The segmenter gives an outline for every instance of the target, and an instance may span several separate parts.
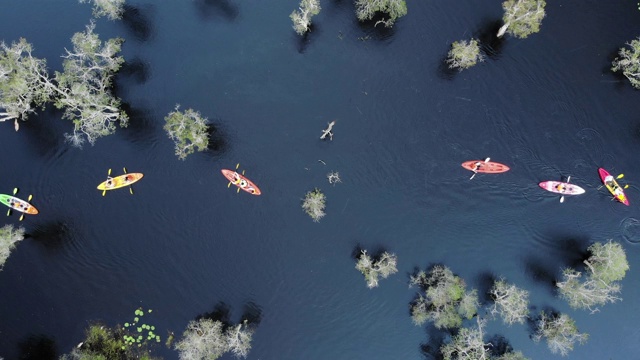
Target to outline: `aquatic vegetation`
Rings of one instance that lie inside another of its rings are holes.
[[[546,14],[544,9],[546,5],[545,0],[508,0],[501,3],[504,11],[503,20],[504,24],[499,30],[497,36],[500,37],[506,32],[518,38],[526,38],[531,34],[539,32],[541,23]]]
[[[222,322],[205,318],[201,318],[190,322],[185,330],[181,339],[175,345],[175,349],[179,351],[179,358],[182,360],[189,360],[202,359],[215,360],[227,352],[231,352],[234,356],[238,358],[247,356],[251,347],[251,343],[253,330],[249,328],[246,319],[243,323],[228,327],[225,330]]]
[[[0,272],[2,269],[4,264],[8,258],[12,250],[16,248],[16,243],[24,239],[24,228],[15,228],[11,223],[0,228]]]
[[[629,80],[634,87],[640,89],[640,37],[629,42],[625,43],[632,49],[621,48],[619,51],[619,57],[613,60],[611,70],[615,72],[622,71],[623,75]]]
[[[437,265],[428,273],[421,271],[416,274],[411,276],[410,285],[418,286],[425,294],[418,293],[418,297],[413,303],[411,307],[412,318],[415,325],[420,325],[427,321],[433,321],[436,328],[456,328],[460,327],[464,318],[469,319],[476,315],[479,304],[477,294],[477,290],[466,291],[466,286],[463,280],[459,277],[454,275],[446,266]]]
[[[180,105],[176,105],[175,110],[165,117],[165,122],[164,129],[175,144],[175,153],[180,160],[185,160],[188,155],[198,151],[203,151],[207,149],[209,142],[207,118],[203,118],[199,112],[189,109],[183,112],[179,110]]]
[[[452,49],[449,51],[447,61],[449,68],[457,68],[461,71],[477,64],[475,63],[484,61],[484,57],[480,52],[480,48],[476,39],[472,39],[469,41],[463,40],[454,42],[452,45]]]
[[[155,326],[144,323],[141,323],[140,319],[146,314],[142,308],[135,309],[133,321],[125,323],[123,330],[128,330],[135,335],[125,334],[123,337],[126,346],[131,346],[136,345],[139,347],[149,341],[154,341],[158,343],[161,341],[160,336],[155,333]],[[147,313],[153,313],[150,308]]]
[[[151,360],[155,359],[149,353],[146,349],[140,346],[133,348],[126,345],[125,340],[123,340],[124,330],[118,327],[113,329],[98,323],[94,323],[85,332],[85,339],[68,354],[61,355],[61,360],[90,360],[131,359],[136,359]]]
[[[312,218],[314,222],[319,222],[320,219],[326,215],[324,211],[325,207],[325,202],[326,196],[317,188],[312,191],[307,192],[303,201],[302,207],[305,212]]]
[[[390,275],[397,272],[396,263],[397,265],[397,256],[388,252],[384,252],[377,260],[373,261],[366,251],[367,250],[361,250],[361,254],[355,267],[365,276],[365,279],[369,288],[373,288],[378,286],[378,277],[386,278]]]
[[[560,355],[565,356],[573,349],[576,342],[583,344],[588,340],[589,335],[584,333],[580,333],[575,325],[575,321],[565,314],[548,314],[542,312],[536,324],[536,332],[533,337],[534,341],[539,342],[542,338],[546,339],[547,344],[552,353],[560,353]]]
[[[502,279],[495,281],[489,292],[494,302],[494,304],[490,311],[494,315],[499,314],[505,323],[509,325],[516,323],[524,324],[529,314],[529,292],[519,288],[512,284],[509,284]]]
[[[311,23],[311,18],[316,15],[320,12],[321,8],[318,0],[301,0],[298,10],[294,10],[290,15],[293,25],[294,30],[300,35],[304,35],[309,30]]]

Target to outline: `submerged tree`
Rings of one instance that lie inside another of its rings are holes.
[[[503,20],[504,24],[499,30],[497,36],[500,37],[506,32],[518,38],[525,38],[530,34],[539,32],[541,22],[546,14],[544,9],[546,5],[545,0],[505,0],[502,5],[504,11]]]
[[[21,227],[16,229],[13,225],[8,224],[0,228],[0,272],[2,269],[4,264],[8,258],[12,250],[15,249],[16,243],[24,239],[24,234],[25,230]]]
[[[182,360],[197,360],[201,359],[214,360],[220,357],[225,353],[230,351],[237,357],[246,357],[251,347],[252,331],[249,329],[246,321],[223,331],[224,325],[220,321],[203,318],[202,319],[191,321],[185,331],[181,340],[175,344],[175,349],[179,351],[179,358]]]
[[[529,294],[528,291],[519,288],[512,284],[508,283],[502,279],[495,281],[489,293],[494,301],[494,304],[490,311],[493,315],[500,314],[504,322],[509,325],[516,323],[524,324],[529,314],[528,303]]]
[[[480,48],[476,39],[472,39],[468,42],[465,40],[457,41],[452,44],[452,48],[449,52],[446,62],[449,64],[449,68],[457,68],[461,71],[473,66],[478,62],[484,61],[484,57],[480,52]]]
[[[620,244],[610,241],[606,243],[595,243],[588,248],[590,255],[584,262],[588,269],[588,273],[583,280],[582,273],[570,268],[563,270],[563,279],[556,284],[562,297],[566,299],[572,308],[589,309],[592,313],[598,311],[597,306],[615,302],[622,299],[616,295],[622,290],[618,281],[623,279],[629,267],[624,250]]]
[[[183,112],[179,110],[179,105],[176,105],[175,110],[165,117],[166,122],[164,128],[170,138],[174,141],[176,154],[181,160],[185,160],[188,155],[198,151],[203,151],[207,149],[209,141],[207,130],[207,118],[203,118],[199,112],[189,109]]]
[[[615,72],[622,71],[623,75],[629,80],[634,87],[640,89],[640,37],[637,38],[626,44],[632,49],[621,48],[619,51],[619,56],[613,61],[611,70]]]
[[[445,360],[490,360],[490,353],[489,349],[491,345],[490,343],[484,343],[484,332],[485,320],[478,318],[477,321],[477,327],[471,328],[461,328],[459,332],[452,338],[451,342],[443,345],[440,350]]]
[[[93,3],[93,15],[97,18],[102,16],[106,16],[111,20],[117,20],[122,18],[124,11],[125,0],[79,0],[80,3]]]
[[[14,43],[9,47],[4,42],[0,42],[0,109],[4,109],[0,113],[0,121],[13,120],[16,132],[19,128],[18,120],[26,121],[29,115],[35,112],[35,108],[44,108],[45,104],[50,100],[53,90],[47,85],[48,79],[46,60],[32,57],[32,45],[22,37],[18,43]]]
[[[293,25],[294,30],[300,35],[304,35],[309,30],[311,23],[311,18],[319,13],[321,9],[319,2],[319,0],[301,0],[298,10],[294,10],[290,15]]]
[[[420,293],[412,305],[411,310],[413,322],[417,325],[420,325],[427,321],[433,321],[436,328],[456,328],[461,326],[463,319],[471,319],[477,312],[478,303],[477,292],[475,289],[467,292],[465,282],[459,277],[454,275],[451,270],[444,266],[436,265],[428,274],[421,270],[417,275],[411,276],[410,284],[415,285],[424,291],[424,295]]]
[[[378,287],[379,277],[386,278],[390,275],[397,272],[397,255],[385,252],[375,261],[367,254],[366,250],[361,250],[361,254],[356,265],[356,269],[360,271],[365,277],[365,279],[369,288]]]
[[[533,337],[534,341],[539,342],[542,338],[546,339],[547,344],[552,353],[560,353],[561,356],[565,356],[573,349],[576,342],[583,344],[588,340],[588,334],[580,333],[577,328],[573,319],[571,319],[567,314],[549,315],[542,311],[536,325],[536,332]]]
[[[73,51],[68,51],[63,57],[63,73],[55,72],[54,80],[58,84],[48,83],[56,93],[55,106],[60,109],[64,109],[63,118],[72,120],[74,124],[74,133],[66,135],[68,141],[77,146],[81,146],[86,139],[93,145],[97,138],[112,134],[115,130],[115,125],[118,121],[121,127],[126,127],[128,123],[128,115],[120,109],[120,100],[113,95],[111,91],[113,75],[118,71],[124,61],[122,57],[118,56],[123,40],[119,38],[110,39],[103,43],[94,32],[95,25],[92,21],[86,28],[85,32],[76,33],[72,38]]]
[[[317,188],[312,191],[307,192],[303,201],[302,206],[303,210],[312,218],[314,222],[319,222],[320,219],[326,215],[324,211],[325,207],[326,196]]]
[[[381,23],[387,27],[392,27],[397,18],[401,17],[407,14],[407,8],[405,0],[355,0],[356,10],[356,14],[359,21],[371,20],[377,12],[386,14],[389,18],[377,21],[375,25]]]

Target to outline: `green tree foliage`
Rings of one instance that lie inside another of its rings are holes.
[[[545,0],[505,0],[502,5],[504,11],[503,20],[504,24],[499,30],[497,36],[500,37],[506,32],[518,38],[525,38],[531,34],[539,32],[541,23],[546,14],[544,9],[546,5]]]
[[[566,300],[572,308],[583,309],[588,309],[593,313],[599,310],[597,306],[615,302],[622,299],[616,295],[621,292],[621,286],[617,281],[623,279],[629,267],[624,250],[620,244],[610,241],[606,243],[595,243],[588,248],[590,255],[584,262],[588,270],[583,279],[582,273],[570,268],[564,269],[562,281],[557,282],[560,294]]]
[[[508,283],[502,279],[495,281],[489,293],[494,301],[494,304],[490,311],[494,315],[499,313],[504,322],[509,325],[516,323],[524,324],[528,316],[529,312],[528,305],[529,307],[529,295],[528,291],[519,288],[512,284]]]
[[[53,90],[46,85],[48,79],[47,75],[46,60],[32,57],[32,45],[22,37],[18,43],[14,43],[9,47],[4,42],[0,42],[0,109],[4,109],[0,114],[0,121],[14,120],[14,126],[17,132],[19,127],[18,120],[26,121],[29,114],[34,113],[37,107],[44,108],[45,104],[50,100]]]
[[[589,247],[590,257],[583,262],[592,270],[592,276],[607,283],[621,280],[625,277],[626,273],[629,269],[629,265],[627,261],[626,254],[624,250],[620,244],[609,241],[606,243],[595,243]]]
[[[93,16],[97,18],[100,17],[105,16],[112,20],[117,20],[122,18],[124,11],[125,0],[79,0],[80,3],[93,3]]]
[[[573,319],[571,319],[567,314],[549,315],[544,312],[542,312],[536,324],[536,331],[533,337],[534,341],[539,342],[542,338],[546,339],[547,344],[552,353],[558,353],[562,356],[566,356],[573,349],[576,342],[583,344],[588,340],[588,334],[580,333],[577,328]]]
[[[68,354],[61,355],[61,360],[109,360],[132,359],[153,360],[147,349],[141,345],[139,346],[129,346],[125,341],[125,331],[119,328],[113,329],[100,324],[92,324],[86,331],[86,339],[82,342]]]
[[[355,0],[356,10],[356,14],[359,21],[371,20],[376,13],[384,13],[388,15],[388,19],[379,20],[375,25],[381,23],[388,27],[392,27],[397,19],[407,14],[407,8],[405,0]]]
[[[321,9],[320,5],[318,0],[301,0],[298,10],[294,10],[290,15],[293,25],[294,30],[300,35],[304,35],[308,31],[311,24],[311,18],[319,13]]]
[[[198,360],[202,359],[215,360],[227,352],[231,352],[235,357],[246,357],[251,347],[252,331],[248,326],[246,321],[242,323],[228,328],[224,331],[224,326],[220,321],[202,318],[189,323],[180,341],[175,344],[175,349],[179,351],[179,358],[182,360]]]
[[[203,118],[199,112],[189,109],[183,112],[179,110],[179,105],[176,105],[175,110],[165,117],[166,122],[164,128],[170,138],[174,141],[176,154],[181,160],[185,160],[188,155],[198,151],[203,151],[207,149],[209,142],[207,118]]]
[[[484,61],[484,57],[480,52],[480,48],[477,40],[473,39],[469,41],[463,40],[454,42],[451,49],[448,54],[447,62],[450,68],[457,68],[461,71],[473,66],[478,62]]]
[[[55,72],[54,80],[58,84],[48,83],[56,92],[55,107],[65,110],[63,117],[74,122],[74,133],[66,135],[68,141],[77,146],[81,146],[86,139],[93,145],[98,137],[112,134],[115,130],[115,123],[119,122],[122,127],[128,126],[128,117],[124,111],[120,110],[120,100],[111,93],[113,75],[118,71],[124,61],[123,57],[117,56],[121,49],[122,39],[118,38],[111,39],[103,43],[94,32],[95,25],[92,21],[86,28],[85,32],[76,33],[72,38],[73,51],[66,50],[63,63],[63,73]]]
[[[619,51],[619,56],[613,61],[611,70],[615,72],[622,71],[623,75],[629,80],[634,87],[640,89],[640,37],[639,37],[626,44],[632,49],[621,48]]]
[[[356,265],[356,269],[362,273],[365,277],[365,279],[369,288],[378,287],[379,277],[386,278],[390,275],[397,272],[397,257],[396,255],[385,252],[375,261],[367,254],[366,250],[361,250],[361,254]]]
[[[319,222],[321,218],[326,215],[324,211],[325,207],[325,202],[326,198],[324,194],[317,188],[312,191],[306,193],[305,197],[303,200],[302,207],[305,212],[312,218],[314,222]]]
[[[475,289],[467,292],[465,282],[459,277],[454,275],[447,267],[443,266],[437,265],[428,273],[421,271],[416,275],[411,277],[410,284],[415,285],[424,290],[424,294],[418,294],[418,298],[414,302],[411,309],[413,322],[417,325],[421,325],[426,321],[433,321],[436,328],[457,328],[461,326],[463,319],[471,319],[477,312],[478,303],[477,292]]]
[[[479,360],[483,359],[488,360],[490,359],[489,343],[484,343],[484,331],[485,321],[478,318],[477,323],[477,327],[471,328],[461,328],[459,332],[452,338],[451,342],[443,345],[440,350],[443,356],[444,360]]]
[[[24,234],[25,230],[21,227],[16,229],[13,225],[8,224],[0,228],[0,271],[1,271],[12,250],[15,249],[16,243],[24,239]]]
[[[521,351],[518,351],[514,352],[507,352],[495,358],[495,360],[529,360],[528,358],[523,355]]]

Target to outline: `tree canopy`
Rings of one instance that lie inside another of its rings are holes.
[[[111,20],[117,20],[122,18],[124,11],[125,0],[79,0],[80,3],[93,3],[93,15],[95,18],[105,16]]]
[[[500,28],[497,36],[500,37],[506,32],[518,38],[527,38],[530,34],[539,32],[541,23],[546,14],[544,9],[546,5],[545,0],[505,0],[502,5],[504,12],[503,19],[504,25]]]
[[[619,56],[613,61],[611,70],[615,72],[622,71],[623,75],[629,80],[634,87],[640,89],[640,37],[639,37],[626,44],[630,47],[630,49],[622,48],[619,51]]]
[[[188,109],[185,111],[180,111],[180,105],[176,105],[175,110],[166,116],[164,128],[168,135],[175,142],[175,153],[181,160],[185,160],[188,155],[198,151],[203,151],[207,149],[209,142],[207,118],[202,117],[200,113],[192,109]]]
[[[383,13],[388,16],[386,19],[380,20],[375,24],[381,23],[390,28],[400,16],[401,17],[407,14],[407,8],[405,0],[356,0],[356,10],[357,18],[361,21],[372,20],[376,13]]]
[[[8,258],[12,250],[15,249],[16,243],[24,239],[24,234],[25,230],[21,227],[16,229],[13,225],[8,224],[0,228],[0,270],[2,270],[4,264]]]
[[[49,101],[54,90],[46,85],[48,78],[46,60],[32,57],[33,46],[22,37],[18,42],[7,46],[4,42],[0,42],[0,108],[4,110],[0,114],[0,121],[14,120],[16,132],[19,127],[18,120],[26,121],[29,115],[35,112],[35,108],[40,107],[44,108],[45,104]]]
[[[293,25],[294,30],[300,35],[304,35],[309,29],[311,24],[311,18],[319,13],[321,9],[320,5],[318,0],[301,0],[298,10],[294,10],[290,15]]]
[[[377,259],[372,259],[368,254],[366,250],[361,250],[360,256],[356,265],[356,267],[365,277],[365,279],[369,288],[377,287],[379,282],[379,277],[386,278],[390,275],[397,272],[397,257],[396,255],[385,252]]]
[[[484,56],[480,52],[480,48],[476,39],[472,39],[469,41],[463,40],[454,42],[451,49],[448,54],[447,62],[450,68],[457,68],[461,71],[471,67],[484,60]]]
[[[225,331],[223,322],[204,318],[189,322],[181,340],[175,344],[175,349],[179,351],[179,358],[182,360],[198,360],[202,359],[215,360],[227,352],[231,352],[236,357],[241,358],[245,358],[248,354],[251,347],[252,331],[248,326],[246,321],[237,325],[228,327]]]

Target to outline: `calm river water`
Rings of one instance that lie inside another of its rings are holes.
[[[137,307],[154,309],[148,320],[164,338],[170,330],[180,336],[190,319],[225,308],[231,323],[248,316],[257,324],[249,359],[312,360],[341,359],[433,359],[446,334],[430,326],[413,326],[408,308],[417,291],[408,287],[409,273],[442,263],[483,293],[493,278],[501,276],[530,291],[532,314],[548,308],[569,314],[591,339],[571,352],[568,359],[630,359],[640,357],[639,283],[640,279],[640,92],[608,68],[619,47],[640,35],[640,12],[633,0],[550,1],[540,32],[525,39],[494,40],[502,15],[501,0],[408,1],[408,13],[389,31],[358,23],[351,0],[323,0],[311,34],[303,39],[294,33],[289,16],[298,1],[191,0],[187,1],[130,1],[124,21],[96,20],[96,31],[104,39],[118,36],[125,39],[122,53],[127,63],[116,79],[116,90],[131,115],[131,126],[80,150],[63,142],[72,125],[54,108],[41,111],[15,133],[11,123],[0,123],[1,193],[9,193],[18,186],[23,197],[32,194],[41,214],[19,223],[16,215],[2,219],[2,224],[23,225],[30,236],[16,246],[0,274],[0,355],[6,359],[48,359],[71,351],[93,320],[112,326],[130,321]],[[71,0],[6,0],[1,6],[0,35],[8,43],[25,36],[52,71],[61,70],[62,56],[73,34],[83,30],[91,18],[91,6]],[[595,315],[573,309],[553,291],[563,267],[578,265],[589,244],[610,239],[622,243],[632,269],[623,281],[622,302],[606,305]],[[211,149],[179,161],[163,128],[164,118],[177,104],[200,111],[214,126]],[[396,253],[399,272],[369,290],[351,255],[357,247]],[[441,65],[453,41],[479,37],[488,53],[486,61],[461,73],[446,71]],[[506,327],[494,319],[487,328],[490,338],[500,337],[532,359],[556,358],[543,343],[533,343],[529,326]],[[95,188],[110,167],[118,175],[122,167],[145,174],[132,196],[125,190],[102,195]],[[620,205],[599,188],[598,166],[625,175],[631,207]],[[260,198],[229,189],[219,170],[237,165],[264,191]],[[559,204],[558,197],[539,188],[536,183],[568,176],[588,192]],[[326,217],[316,224],[301,210],[301,197],[317,186],[327,195]],[[502,175],[477,175],[471,182],[460,162],[488,157],[512,167]],[[319,141],[322,128],[335,119],[334,141]],[[153,352],[167,359],[177,359],[177,352],[159,345]],[[325,176],[338,170],[343,182],[332,187]]]

